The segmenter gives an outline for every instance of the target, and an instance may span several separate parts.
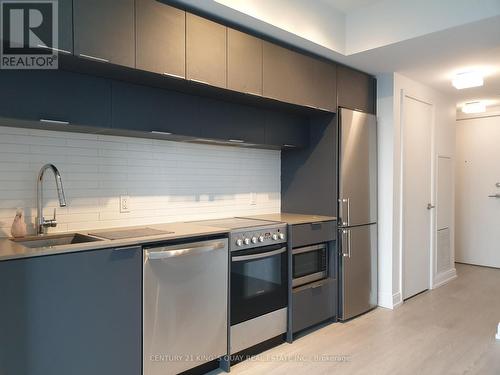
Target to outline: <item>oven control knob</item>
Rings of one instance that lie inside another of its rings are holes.
[[[258,237],[259,242],[264,242],[264,235],[263,237],[262,235]]]
[[[245,245],[249,245],[250,243],[250,239],[249,238],[245,238],[244,241],[244,243]]]
[[[283,240],[285,237],[284,233],[279,233],[279,239]]]
[[[257,242],[257,237],[253,236],[255,237],[252,237],[251,242],[254,244],[258,243]]]
[[[238,239],[237,241],[236,239],[236,245],[238,246],[242,246],[243,244],[243,240],[242,239]]]
[[[277,239],[278,241],[278,235],[279,234],[276,233],[272,234],[272,239],[276,241]]]

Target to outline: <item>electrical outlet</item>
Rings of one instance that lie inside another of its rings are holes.
[[[122,213],[126,213],[130,212],[130,197],[126,195],[121,195],[120,198],[120,212]]]
[[[250,201],[250,205],[256,205],[257,203],[257,194],[253,192],[251,194]]]

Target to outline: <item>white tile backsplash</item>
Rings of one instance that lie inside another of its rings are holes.
[[[280,151],[175,142],[158,140],[4,127],[0,127],[0,236],[9,236],[11,224],[17,208],[23,208],[32,234],[36,213],[36,177],[41,166],[46,163],[53,163],[61,171],[68,207],[58,208],[54,179],[50,171],[46,173],[44,188],[44,215],[51,216],[53,209],[57,207],[59,226],[49,231],[73,231],[132,225],[145,225],[150,224],[280,212]],[[119,195],[130,195],[130,213],[119,213]],[[256,196],[252,203],[252,192]]]

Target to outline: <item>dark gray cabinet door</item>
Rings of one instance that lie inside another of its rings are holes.
[[[226,33],[227,27],[189,13],[186,13],[186,73],[187,79],[198,81],[211,85],[226,88]]]
[[[134,8],[134,0],[73,0],[74,13],[74,54],[78,56],[130,67],[135,67],[135,31]]]
[[[313,62],[313,80],[311,81],[313,93],[313,102],[316,107],[333,112],[336,112],[337,108],[337,78],[336,65],[325,61],[315,59]]]
[[[199,105],[200,98],[176,92],[115,81],[113,85],[112,106],[112,127],[118,129],[133,130],[149,132],[163,132],[182,135],[200,136]]]
[[[22,375],[68,375],[109,374],[132,375],[141,374],[142,368],[142,249],[138,247],[120,250],[109,249],[0,262],[0,298],[2,304],[0,318],[0,373]]]
[[[253,107],[211,99],[200,99],[200,129],[202,137],[225,140],[236,143],[243,143],[241,142],[265,144],[265,131],[266,111]]]
[[[336,90],[335,79],[335,66],[330,64],[268,42],[264,42],[263,47],[263,95],[278,100],[303,106],[326,109],[333,112],[336,108],[335,103]]]
[[[266,144],[286,148],[306,147],[309,142],[309,127],[307,119],[302,117],[282,112],[272,111],[268,111],[266,114]]]
[[[60,53],[73,54],[73,0],[58,0],[58,47],[57,47]]]
[[[293,103],[297,102],[297,96],[296,91],[301,89],[297,85],[297,79],[295,70],[293,66],[293,52],[284,48],[268,42],[263,42],[263,96],[274,99],[286,102]]]
[[[111,82],[105,79],[80,74],[61,71],[5,71],[0,71],[0,116],[9,118],[38,121],[43,120],[49,120],[49,122],[41,122],[41,125],[54,121],[58,121],[72,125],[104,127],[111,127]]]
[[[262,47],[263,41],[250,35],[228,28],[227,33],[227,87],[232,90],[257,95],[262,95]]]
[[[136,68],[144,70],[154,72],[161,74],[168,74],[181,77],[185,77],[185,54],[186,32],[185,26],[186,20],[186,12],[155,0],[136,0]]]
[[[375,113],[376,80],[367,74],[354,70],[344,66],[338,66],[337,71],[337,80],[338,106],[364,111],[370,113]]]

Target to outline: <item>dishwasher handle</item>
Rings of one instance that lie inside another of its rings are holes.
[[[226,248],[225,242],[222,241],[209,244],[200,244],[200,246],[194,246],[183,248],[172,248],[166,247],[146,250],[146,255],[149,260],[158,260],[171,258],[183,256],[193,255],[217,250]]]

